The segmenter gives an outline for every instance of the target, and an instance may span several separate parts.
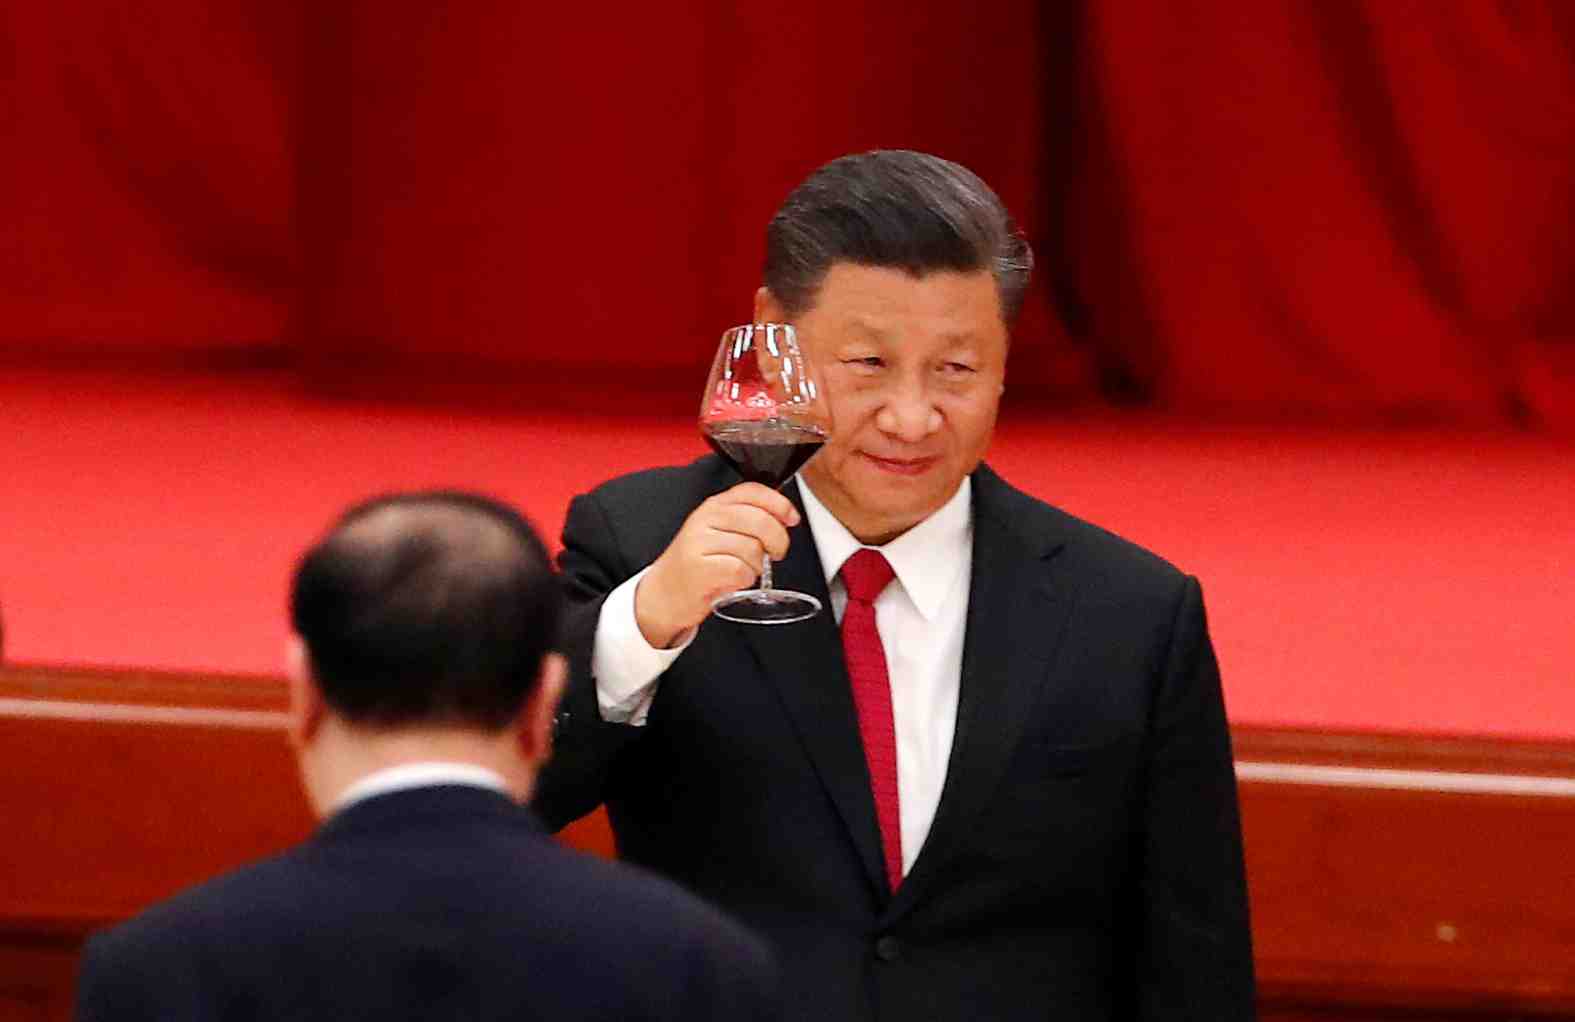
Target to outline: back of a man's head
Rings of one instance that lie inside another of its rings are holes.
[[[352,508],[301,559],[292,586],[290,616],[309,656],[311,674],[328,708],[349,723],[382,728],[436,725],[499,731],[510,723],[531,694],[545,656],[555,645],[560,611],[559,592],[544,544],[520,514],[495,500],[458,492],[440,491],[379,497]]]

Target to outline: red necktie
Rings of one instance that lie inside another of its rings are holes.
[[[841,628],[845,657],[869,771],[890,888],[895,891],[902,878],[902,854],[895,732],[887,663],[876,624],[874,600],[894,577],[893,569],[879,551],[862,547],[845,562],[840,571],[848,597]]]

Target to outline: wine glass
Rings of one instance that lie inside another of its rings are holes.
[[[789,324],[755,323],[725,330],[704,391],[699,420],[700,431],[710,446],[745,479],[778,488],[821,449],[830,431],[830,414],[813,367],[799,345],[794,328]],[[712,602],[713,613],[727,620],[752,624],[783,624],[803,620],[821,611],[821,601],[808,594],[773,588],[771,558],[764,557],[758,588],[729,593]]]

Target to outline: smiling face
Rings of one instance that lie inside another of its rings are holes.
[[[833,432],[823,450],[802,472],[816,495],[861,542],[882,545],[942,507],[981,459],[991,439],[1003,387],[1008,338],[995,281],[989,271],[936,271],[917,278],[902,270],[840,262],[830,267],[809,309],[790,318],[766,288],[756,295],[755,320],[792,323],[822,382],[832,412]]]

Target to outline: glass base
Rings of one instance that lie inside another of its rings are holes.
[[[712,610],[715,615],[729,621],[750,624],[785,624],[806,620],[822,610],[821,602],[815,597],[794,591],[773,588],[769,590],[755,589],[743,590],[723,596],[713,602]]]

